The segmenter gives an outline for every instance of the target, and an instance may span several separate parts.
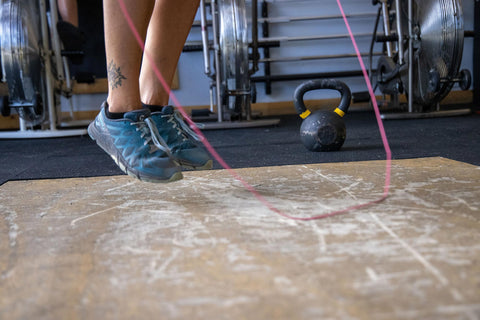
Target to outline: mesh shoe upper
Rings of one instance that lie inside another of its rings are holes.
[[[143,180],[154,181],[168,180],[181,178],[180,168],[176,162],[171,159],[168,148],[156,131],[153,121],[149,118],[150,114],[149,110],[143,109],[125,113],[124,118],[115,120],[107,118],[104,107],[93,123],[91,123],[88,130],[90,135],[97,143],[103,149],[115,160],[122,170]]]
[[[170,149],[173,156],[182,166],[199,169],[210,169],[212,166],[212,161],[206,151],[198,145],[195,141],[200,139],[188,126],[178,112],[174,111],[173,107],[169,106],[164,106],[161,111],[152,112],[151,117],[154,120],[159,133]]]

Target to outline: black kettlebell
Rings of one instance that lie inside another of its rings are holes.
[[[320,80],[314,80],[308,81],[302,84],[295,90],[294,97],[294,105],[297,112],[303,120],[300,130],[301,140],[307,149],[311,151],[336,151],[341,148],[346,138],[346,129],[343,117],[347,112],[351,101],[351,92],[348,86],[343,82],[331,79],[324,79]],[[341,100],[339,106],[333,111],[318,111],[312,112],[305,107],[303,96],[309,91],[319,89],[331,89],[339,91],[341,95]]]

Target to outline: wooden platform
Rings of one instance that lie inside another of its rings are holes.
[[[184,180],[166,185],[142,183],[125,176],[8,182],[0,187],[0,319],[390,319],[480,319],[480,168],[442,158],[393,161],[391,196],[382,203],[344,215],[311,222],[298,222],[283,218],[266,208],[225,171],[186,172]],[[308,165],[244,169],[236,171],[280,210],[296,216],[311,216],[379,198],[383,190],[384,161],[367,162]]]

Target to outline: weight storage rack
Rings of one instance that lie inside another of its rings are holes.
[[[251,104],[256,102],[256,83],[265,83],[265,94],[272,94],[272,82],[325,78],[357,77],[363,75],[360,69],[342,71],[272,74],[272,65],[276,64],[322,60],[330,60],[357,59],[354,51],[328,54],[293,56],[273,57],[270,53],[288,43],[320,43],[324,40],[343,40],[351,46],[349,36],[344,29],[343,33],[333,34],[275,37],[269,31],[276,26],[308,21],[330,21],[343,19],[340,15],[318,15],[286,17],[282,16],[271,16],[271,6],[279,6],[285,3],[295,4],[300,1],[309,3],[305,0],[269,0],[258,1],[232,0],[202,0],[200,6],[200,21],[195,23],[193,27],[201,27],[202,43],[188,42],[183,51],[203,50],[205,73],[210,79],[210,119],[215,119],[217,124],[205,122],[205,128],[256,126],[274,124],[278,123],[278,119],[258,120],[251,110]],[[351,19],[373,19],[376,13],[367,11],[347,15]],[[356,33],[356,37],[370,39],[372,32]],[[375,52],[374,56],[382,55],[381,52]],[[363,52],[363,56],[368,56],[370,52]]]

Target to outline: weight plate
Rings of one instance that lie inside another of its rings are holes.
[[[460,71],[459,76],[460,80],[459,85],[461,89],[465,91],[470,89],[472,82],[472,78],[471,74],[469,70],[468,70],[465,69]]]
[[[227,97],[232,95],[233,99],[226,99],[229,108],[235,112],[242,112],[247,106],[249,99],[245,99],[245,93],[250,92],[249,68],[248,51],[248,30],[245,0],[221,0],[218,2],[219,20],[219,25],[220,63],[220,70],[223,93],[220,94]]]
[[[43,119],[44,108],[38,108],[38,93],[43,92],[41,52],[40,47],[41,40],[38,2],[34,0],[21,1],[5,0],[1,2],[0,15],[0,40],[2,64],[2,68],[4,76],[9,88],[9,100],[11,105],[23,109],[19,114],[26,120],[36,124]]]
[[[439,86],[432,86],[431,75],[436,73],[442,79],[453,79],[457,75],[461,62],[463,52],[464,32],[464,26],[461,0],[413,0],[413,55],[413,92],[407,94],[413,94],[413,101],[425,111],[430,110],[447,95],[453,86],[453,82],[444,82]],[[408,36],[408,0],[401,0],[402,33]],[[403,79],[404,83],[408,83],[408,75],[404,72]],[[405,61],[408,61],[408,48],[406,48]]]

